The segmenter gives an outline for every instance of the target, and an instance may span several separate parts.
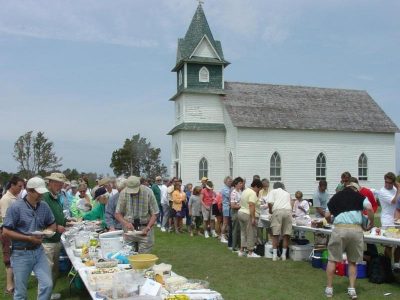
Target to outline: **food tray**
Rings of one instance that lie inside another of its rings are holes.
[[[100,261],[96,262],[95,266],[100,269],[105,268],[113,268],[117,266],[118,264],[118,260],[113,259],[113,260]]]

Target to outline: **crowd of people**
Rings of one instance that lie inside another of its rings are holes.
[[[270,188],[270,181],[255,174],[249,186],[242,177],[224,177],[223,188],[216,192],[213,182],[204,176],[196,186],[191,183],[184,184],[179,178],[165,179],[159,176],[151,180],[135,176],[114,178],[103,178],[96,181],[96,186],[90,188],[86,178],[69,182],[63,173],[53,173],[44,178],[34,177],[27,181],[17,176],[12,177],[0,201],[0,209],[3,222],[0,233],[7,276],[6,293],[14,293],[14,299],[26,299],[28,277],[33,270],[39,282],[38,299],[57,299],[61,295],[52,293],[57,277],[59,255],[62,247],[60,240],[62,234],[72,221],[89,220],[98,221],[103,230],[139,231],[139,235],[126,236],[140,253],[149,253],[154,245],[154,227],[158,226],[163,234],[182,234],[186,232],[191,237],[217,238],[240,257],[260,258],[256,247],[272,241],[272,261],[286,260],[290,239],[293,233],[292,221],[310,218],[310,204],[298,190],[292,199],[283,182],[274,182]],[[333,196],[328,193],[326,180],[320,180],[312,199],[316,218],[325,218],[335,225],[328,246],[327,286],[325,292],[327,298],[333,295],[333,278],[336,263],[342,260],[342,254],[346,251],[349,264],[349,294],[354,300],[357,296],[355,291],[356,263],[362,260],[364,247],[362,231],[374,227],[374,214],[378,207],[378,200],[381,207],[381,223],[383,228],[394,225],[395,220],[400,219],[400,186],[394,174],[390,172],[384,175],[384,186],[378,190],[361,187],[356,179],[348,172],[344,172]],[[391,259],[394,251],[394,267],[400,269],[400,248],[385,247],[385,255]],[[31,233],[45,229],[55,231],[54,236],[46,238]],[[304,232],[295,233],[297,239],[305,239]]]

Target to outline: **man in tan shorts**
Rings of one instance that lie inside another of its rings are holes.
[[[286,260],[287,250],[289,242],[290,236],[292,233],[292,213],[291,198],[289,193],[285,191],[285,187],[283,183],[279,182],[275,182],[273,186],[273,190],[269,193],[267,197],[267,201],[269,208],[270,214],[272,214],[271,221],[271,226],[273,238],[272,242],[273,250],[273,261],[278,261],[277,250],[280,235],[283,235],[283,246],[281,258],[282,260]]]
[[[359,193],[360,187],[357,183],[352,182],[345,186],[345,188],[334,195],[330,200],[328,204],[328,210],[326,214],[327,221],[331,221],[331,216],[335,217],[333,222],[334,226],[328,246],[329,255],[328,259],[328,263],[326,271],[327,277],[327,286],[325,290],[325,295],[330,299],[333,295],[333,279],[336,268],[336,263],[342,261],[343,252],[346,252],[349,268],[349,281],[348,294],[351,299],[357,299],[355,284],[357,273],[356,263],[362,261],[363,255],[363,239],[362,216],[362,210],[365,209],[368,211],[368,226],[364,229],[368,230],[373,227],[374,215],[370,201]]]

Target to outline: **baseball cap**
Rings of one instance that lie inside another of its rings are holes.
[[[42,194],[43,194],[49,191],[47,189],[45,183],[45,182],[42,178],[38,177],[34,177],[30,179],[29,179],[26,186],[28,190],[29,189],[34,189],[37,193]]]
[[[134,176],[129,176],[126,183],[126,191],[129,193],[134,194],[138,193],[140,185],[140,177]]]

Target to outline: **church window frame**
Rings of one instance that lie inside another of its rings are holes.
[[[182,70],[179,70],[178,77],[178,85],[181,86],[183,82],[183,77]]]
[[[199,162],[199,180],[201,180],[201,178],[206,177],[208,178],[208,160],[204,157],[202,157]]]
[[[276,150],[272,155],[270,159],[270,181],[273,182],[280,181],[282,180],[281,173],[282,170],[281,159],[280,155]]]
[[[208,83],[209,81],[209,69],[208,71],[207,67],[203,66],[199,71],[199,82]]]
[[[367,181],[368,179],[368,158],[365,153],[363,153],[359,156],[358,163],[358,180],[363,181]]]
[[[320,152],[316,159],[316,181],[325,180],[327,179],[326,176],[327,161],[325,153]]]

